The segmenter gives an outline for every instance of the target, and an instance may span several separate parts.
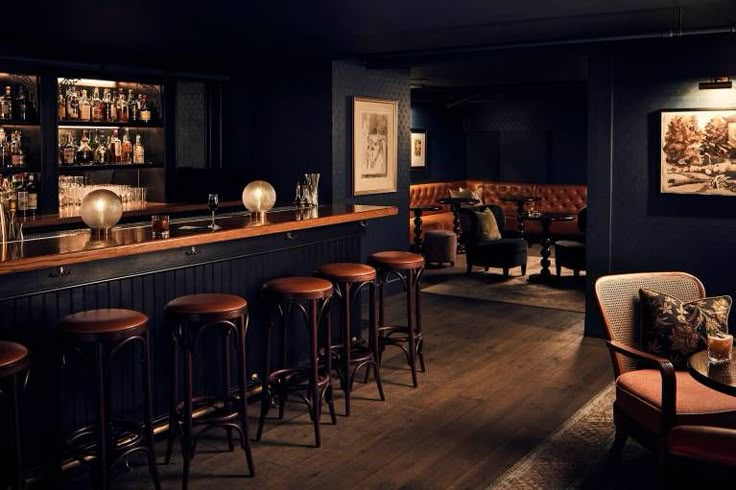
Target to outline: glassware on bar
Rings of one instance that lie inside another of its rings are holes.
[[[170,220],[168,215],[152,215],[151,220],[152,234],[154,238],[169,238],[170,234]]]

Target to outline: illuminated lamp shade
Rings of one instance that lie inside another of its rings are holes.
[[[87,226],[99,234],[106,235],[112,227],[118,223],[122,215],[123,207],[120,197],[112,191],[103,189],[93,191],[87,194],[82,201],[80,213],[83,221]]]
[[[274,206],[276,199],[276,193],[272,185],[265,181],[259,180],[248,183],[242,192],[242,201],[247,210],[257,215],[259,219],[264,219],[266,212]]]

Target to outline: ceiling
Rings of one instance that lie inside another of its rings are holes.
[[[686,30],[736,24],[736,0],[452,0],[373,0],[369,2],[334,0],[299,1],[211,0],[190,5],[183,1],[117,0],[46,0],[33,3],[33,11],[23,2],[4,2],[3,17],[20,20],[5,23],[0,35],[0,54],[42,56],[86,61],[97,60],[163,66],[199,67],[223,70],[251,68],[250,64],[264,58],[299,56],[337,57],[363,55],[393,59],[398,63],[417,64],[415,56],[430,53],[452,55],[459,52],[499,45],[607,36],[615,36],[677,30],[681,11],[681,27]]]

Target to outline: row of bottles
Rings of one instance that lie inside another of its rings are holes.
[[[27,164],[27,155],[22,140],[22,133],[18,129],[8,133],[4,127],[0,127],[0,168],[11,167],[20,167]]]
[[[0,184],[0,200],[9,214],[11,219],[15,217],[26,219],[30,218],[34,220],[38,206],[38,187],[36,183],[36,177],[34,173],[20,173],[12,176],[3,178]]]
[[[67,86],[65,94],[63,91],[63,87],[59,85],[57,101],[57,115],[59,120],[99,122],[141,122],[146,123],[154,120],[154,108],[147,95],[140,93],[135,97],[132,89],[128,89],[126,97],[123,89],[118,90],[105,89],[100,97],[100,89],[95,86],[90,97],[87,89],[78,90],[75,86]]]
[[[14,91],[12,85],[5,85],[4,91],[0,96],[0,120],[11,121],[29,121],[35,118],[35,105],[31,93],[22,85],[18,85]]]
[[[131,143],[127,128],[121,141],[117,128],[108,136],[95,131],[91,139],[88,131],[83,131],[79,144],[76,143],[73,133],[67,133],[65,141],[59,140],[59,165],[121,164],[145,164],[145,151],[141,134],[136,134],[135,144]]]

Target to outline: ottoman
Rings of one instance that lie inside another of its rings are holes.
[[[445,230],[430,230],[425,232],[423,244],[423,253],[427,264],[435,263],[440,264],[448,263],[453,267],[456,259],[457,240],[457,236],[453,231]]]

